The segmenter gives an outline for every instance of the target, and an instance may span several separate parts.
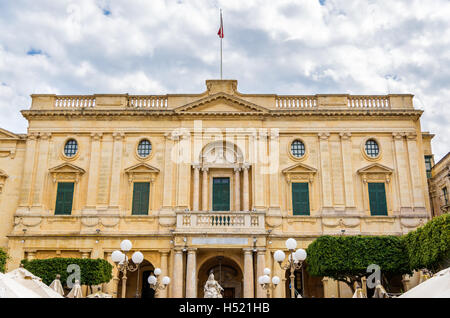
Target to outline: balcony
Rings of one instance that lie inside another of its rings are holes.
[[[261,234],[265,232],[265,223],[264,212],[244,212],[240,211],[236,212],[207,212],[202,211],[198,212],[177,212],[177,217],[176,232],[203,233],[207,234],[212,233],[244,233]]]

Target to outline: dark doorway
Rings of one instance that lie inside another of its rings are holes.
[[[235,288],[224,288],[224,293],[223,298],[235,298]]]
[[[142,275],[142,291],[141,298],[154,298],[155,294],[155,291],[151,288],[149,283],[148,282],[148,277],[153,274],[153,271],[144,271]]]

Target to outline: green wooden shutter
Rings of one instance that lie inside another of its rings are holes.
[[[58,184],[55,211],[55,215],[70,215],[72,210],[73,199],[74,187],[74,183],[68,182],[59,182]]]
[[[213,211],[230,211],[230,178],[213,178]]]
[[[387,208],[385,188],[385,184],[383,183],[368,183],[369,197],[371,215],[387,215]]]
[[[307,183],[292,183],[292,196],[293,214],[296,215],[310,215],[309,198],[309,184]]]
[[[149,204],[149,197],[150,183],[146,182],[137,182],[135,183],[134,184],[133,193],[132,214],[135,215],[146,215],[148,214]]]

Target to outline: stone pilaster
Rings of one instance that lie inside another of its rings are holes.
[[[184,211],[189,205],[190,183],[191,185],[190,174],[190,149],[191,145],[190,140],[190,136],[188,132],[182,132],[178,144],[178,152],[177,169],[178,175],[177,182],[177,201],[176,206],[178,211]]]
[[[49,146],[50,141],[51,133],[39,133],[39,151],[36,170],[36,175],[33,190],[33,207],[36,208],[42,209],[43,205],[44,192],[45,180],[46,173],[48,170],[47,164],[48,160]]]
[[[186,284],[186,298],[196,298],[197,296],[197,278],[196,257],[196,249],[192,248],[189,248],[188,251],[187,255]]]
[[[406,157],[406,150],[404,144],[404,134],[400,133],[393,133],[397,170],[396,168],[398,178],[400,199],[400,212],[411,212],[411,205],[410,188],[408,176],[408,165]]]
[[[245,211],[249,211],[249,168],[250,168],[249,164],[244,164],[243,167],[243,210]]]
[[[341,138],[342,148],[342,155],[343,169],[344,181],[345,201],[345,205],[348,209],[348,207],[353,208],[355,207],[355,197],[353,181],[352,172],[353,174],[352,161],[352,149],[351,132],[343,132],[339,134]]]
[[[323,207],[329,209],[333,206],[332,197],[331,169],[330,164],[330,158],[328,141],[330,134],[328,133],[318,133],[319,140],[320,156],[321,178],[322,189]]]
[[[20,192],[19,207],[26,210],[30,208],[31,204],[31,190],[33,178],[33,173],[35,161],[36,147],[37,143],[38,133],[29,133],[27,137],[25,158],[24,161],[27,164],[24,164],[24,169],[22,179],[21,191]]]
[[[175,249],[174,252],[174,261],[173,272],[172,279],[173,277],[172,292],[172,297],[175,298],[182,298],[183,296],[183,253],[182,249]]]
[[[235,194],[235,198],[234,202],[235,204],[235,209],[236,211],[240,211],[241,210],[240,205],[240,168],[234,168],[235,178],[234,176]]]
[[[202,210],[204,211],[208,211],[208,168],[202,168]]]
[[[418,157],[417,140],[417,134],[413,133],[409,133],[407,136],[407,143],[409,158],[409,163],[411,179],[412,183],[413,197],[414,211],[425,212],[425,207],[424,194],[422,186],[422,180],[421,171],[419,167]],[[423,160],[423,158],[420,159]]]
[[[244,252],[244,278],[243,276],[244,282],[243,281],[244,287],[244,292],[243,297],[246,298],[253,298],[254,296],[254,283],[253,262],[253,250],[249,248],[243,250]]]
[[[196,165],[193,165],[194,172],[194,176],[193,195],[193,211],[199,211],[199,207],[200,193],[199,189],[200,185],[200,179],[199,181],[200,175],[199,177],[200,171],[200,167],[197,163]]]
[[[110,194],[109,207],[113,209],[119,209],[120,189],[120,179],[122,171],[122,161],[123,145],[123,141],[125,134],[123,133],[113,133],[114,142],[113,149],[113,157],[112,166],[111,179]]]
[[[89,178],[87,188],[87,198],[86,209],[96,209],[97,203],[97,196],[98,180],[99,170],[100,150],[100,146],[102,135],[102,133],[91,133],[91,148],[90,155],[89,174]]]

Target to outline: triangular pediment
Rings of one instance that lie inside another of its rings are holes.
[[[85,172],[85,170],[72,164],[68,163],[64,163],[50,169],[48,170],[52,173],[67,173],[84,174]]]
[[[136,174],[149,173],[159,173],[160,170],[157,168],[152,166],[145,163],[141,163],[134,165],[126,169],[125,170],[126,173]]]
[[[375,163],[360,169],[357,172],[360,174],[374,173],[391,174],[393,171],[393,169],[377,163]]]
[[[268,109],[244,100],[235,96],[230,95],[226,93],[220,92],[201,99],[174,109],[175,113],[202,113],[206,114],[235,113],[258,113],[262,114],[268,112]]]
[[[0,140],[7,140],[9,139],[16,140],[20,139],[20,136],[13,133],[4,129],[0,128]]]
[[[298,163],[285,169],[281,171],[285,174],[306,173],[316,173],[317,171],[318,170],[314,168],[302,163]]]

